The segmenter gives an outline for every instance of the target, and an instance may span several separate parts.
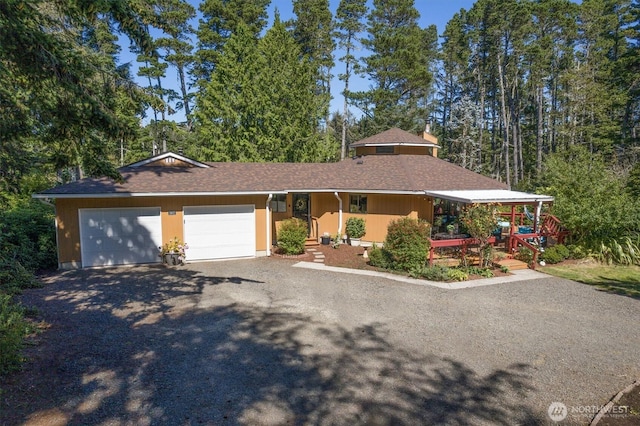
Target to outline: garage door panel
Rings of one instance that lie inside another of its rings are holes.
[[[255,205],[235,205],[233,206],[194,206],[184,207],[184,232],[185,240],[189,246],[187,253],[187,260],[203,260],[242,257],[255,257]]]
[[[153,263],[159,261],[158,248],[162,243],[160,208],[80,209],[79,213],[82,262],[84,266],[104,266],[126,264]]]

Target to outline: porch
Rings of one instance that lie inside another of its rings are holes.
[[[459,231],[458,214],[463,204],[497,204],[509,210],[501,212],[501,219],[488,242],[492,245],[495,253],[494,262],[511,270],[526,268],[536,269],[539,255],[547,245],[562,244],[569,232],[562,226],[558,218],[547,212],[543,212],[544,207],[550,207],[553,201],[553,197],[512,191],[490,190],[488,191],[435,191],[428,193],[437,200],[434,205],[446,205],[450,214],[446,214],[447,232],[442,232],[444,228],[435,226],[430,242],[429,265],[441,264],[452,266],[462,263],[469,265],[477,264],[479,260],[479,247],[480,241]],[[523,248],[528,249],[530,254],[525,262],[515,259]],[[436,218],[440,212],[436,210],[433,217]]]

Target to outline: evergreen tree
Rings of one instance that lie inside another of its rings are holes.
[[[300,46],[301,53],[306,56],[317,75],[317,94],[323,97],[326,104],[326,110],[324,116],[328,116],[329,104],[331,97],[330,90],[332,75],[332,69],[334,65],[333,52],[335,48],[335,43],[333,39],[333,21],[328,0],[293,0],[293,10],[297,18],[291,22],[294,38]]]
[[[423,129],[427,118],[427,100],[433,81],[432,69],[435,65],[437,38],[435,25],[423,30],[418,26],[419,12],[415,9],[413,0],[373,0],[373,8],[369,14],[367,24],[368,37],[363,40],[363,45],[372,53],[364,59],[363,72],[372,83],[371,90],[355,95],[359,107],[371,120],[370,131],[374,133],[383,129],[396,126],[409,130]]]
[[[365,26],[362,21],[367,11],[366,0],[341,0],[336,13],[336,36],[338,40],[338,47],[344,50],[345,54],[339,59],[344,63],[345,69],[344,74],[339,74],[339,79],[344,81],[344,88],[343,95],[344,99],[343,110],[343,116],[341,122],[341,159],[346,158],[347,135],[347,131],[349,116],[349,85],[354,69],[357,64],[357,59],[354,55],[354,51],[358,48],[359,35]]]
[[[202,14],[196,34],[198,38],[195,62],[192,73],[198,85],[202,86],[206,82],[217,65],[218,58],[222,53],[224,45],[235,32],[241,23],[248,27],[249,33],[253,35],[255,42],[267,24],[267,7],[271,0],[203,0],[199,7]]]
[[[312,66],[301,53],[297,44],[277,16],[274,25],[256,45],[251,29],[240,24],[227,43],[209,82],[197,98],[197,128],[200,139],[199,158],[220,161],[267,161],[284,162],[317,161],[325,159],[331,150],[325,138],[316,131],[323,114],[323,102],[314,92],[316,81]]]

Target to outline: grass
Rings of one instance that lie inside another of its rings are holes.
[[[640,266],[609,265],[593,262],[589,263],[567,263],[542,267],[539,270],[548,274],[594,286],[601,290],[640,299]]]

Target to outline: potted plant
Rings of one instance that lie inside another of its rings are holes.
[[[159,256],[160,256],[164,264],[173,265],[178,265],[183,264],[186,257],[185,250],[188,249],[188,245],[176,237],[175,237],[162,246],[159,247],[160,252]]]
[[[454,234],[455,226],[452,224],[448,224],[447,227],[446,227],[449,234],[449,235],[453,235]]]
[[[354,246],[360,246],[360,238],[366,234],[365,225],[365,221],[363,218],[355,217],[350,217],[346,223],[346,232],[351,245]]]

